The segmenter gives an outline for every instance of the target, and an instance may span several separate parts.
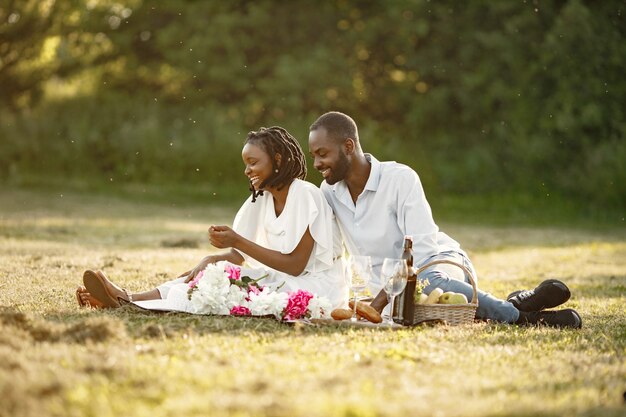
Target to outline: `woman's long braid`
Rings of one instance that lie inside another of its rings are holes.
[[[251,201],[252,203],[256,202],[256,198],[263,195],[263,190],[255,190],[251,180],[249,181],[250,185],[249,190],[250,191],[252,195],[252,199]]]
[[[275,126],[268,128],[261,128],[258,132],[253,131],[249,132],[245,143],[251,142],[258,143],[272,159],[274,174],[262,184],[263,188],[268,186],[275,187],[279,190],[290,183],[294,179],[305,179],[307,174],[306,160],[302,149],[297,141],[288,131],[281,127]],[[252,196],[252,202],[255,202],[257,196],[262,195],[262,190],[256,191],[251,183],[250,189]],[[273,156],[277,154],[281,155],[281,162],[280,167]]]

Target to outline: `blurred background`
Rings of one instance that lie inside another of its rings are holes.
[[[573,207],[584,214],[602,213],[622,225],[626,198],[626,90],[626,1],[458,1],[398,0],[393,1],[309,0],[274,1],[0,0],[0,186],[70,186],[103,189],[142,184],[169,189],[194,187],[201,194],[225,196],[239,204],[247,192],[240,153],[247,131],[276,124],[287,128],[307,150],[308,126],[321,114],[332,109],[346,112],[357,121],[364,149],[380,158],[410,164],[420,175],[432,204],[443,209],[444,196],[478,202],[474,207],[534,205]],[[310,168],[309,180],[319,184],[321,177]]]

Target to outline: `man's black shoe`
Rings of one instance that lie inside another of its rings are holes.
[[[513,292],[507,296],[507,301],[511,302],[518,310],[527,312],[534,311],[538,311],[555,307],[564,303],[570,298],[571,294],[569,288],[561,281],[554,279],[550,279],[544,281],[533,290],[521,290]]]
[[[579,314],[574,309],[563,309],[565,310],[547,311],[542,311],[528,312],[520,311],[520,315],[518,321],[515,323],[522,325],[530,325],[547,326],[563,328],[571,328],[578,329],[582,327],[582,320]]]

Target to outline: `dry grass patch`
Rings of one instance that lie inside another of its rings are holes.
[[[626,407],[621,396],[626,389],[626,312],[626,242],[624,230],[604,231],[488,227],[449,225],[442,228],[465,244],[476,264],[481,287],[503,298],[512,289],[527,288],[547,277],[564,279],[574,293],[567,305],[580,310],[585,325],[581,331],[532,328],[483,323],[458,328],[424,327],[396,331],[300,326],[291,327],[272,320],[255,318],[206,317],[167,313],[159,314],[128,307],[112,311],[79,310],[73,292],[86,268],[104,269],[113,279],[132,290],[147,289],[190,268],[207,250],[205,227],[212,222],[229,222],[234,212],[216,207],[173,207],[74,195],[53,198],[24,191],[0,191],[0,399],[0,416],[191,416],[195,415],[272,416],[376,416],[413,415],[466,416],[622,416]],[[199,241],[199,248],[162,242]]]

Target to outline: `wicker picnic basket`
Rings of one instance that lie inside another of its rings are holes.
[[[428,263],[416,270],[417,276],[426,269],[437,264],[452,264],[462,269],[469,278],[473,289],[473,295],[471,301],[466,304],[415,304],[414,324],[427,321],[436,320],[442,320],[451,325],[457,325],[473,323],[478,304],[476,281],[471,271],[463,265],[453,261],[443,260],[436,260]]]

